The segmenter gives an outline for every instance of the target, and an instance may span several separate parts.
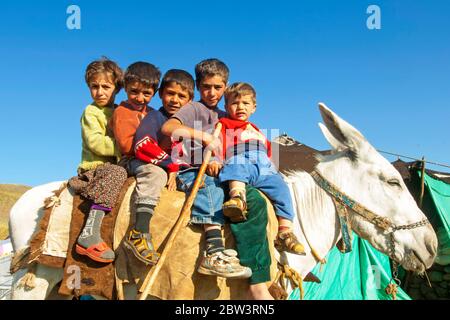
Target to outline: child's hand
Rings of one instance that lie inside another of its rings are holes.
[[[209,176],[216,177],[217,177],[220,171],[223,166],[221,163],[214,161],[212,161],[207,165],[206,172]]]
[[[167,187],[168,191],[176,191],[177,187],[176,178],[177,176],[177,172],[170,172],[168,178]]]
[[[219,148],[221,144],[220,141],[220,139],[216,138],[212,135],[208,133],[203,133],[203,138],[202,142],[203,144],[206,148],[206,150],[211,150],[213,156],[217,154],[220,154],[220,150]]]

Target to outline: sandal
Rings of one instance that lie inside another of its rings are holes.
[[[75,249],[76,253],[87,256],[91,259],[97,262],[106,263],[110,263],[114,261],[114,252],[107,246],[105,242],[101,242],[94,245],[92,245],[87,248],[82,247],[82,246],[77,243]],[[113,258],[109,258],[107,257],[112,257]]]
[[[300,243],[295,235],[292,231],[287,231],[283,232],[279,232],[276,239],[274,241],[274,245],[276,249],[280,252],[283,251],[290,253],[301,255],[306,255],[304,248],[304,246]]]
[[[160,255],[154,248],[154,247],[150,233],[142,233],[134,229],[130,231],[130,232],[124,243],[125,247],[131,250],[136,258],[147,265],[154,265],[158,262]]]
[[[242,194],[237,194],[239,195],[233,197],[229,200],[223,204],[223,212],[224,216],[228,217],[232,222],[239,222],[246,221],[247,219],[247,207],[245,199],[240,195]]]

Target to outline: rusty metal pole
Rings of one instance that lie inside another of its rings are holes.
[[[425,189],[424,183],[425,177],[425,157],[422,157],[422,161],[421,176],[421,191],[419,201],[419,206],[421,210],[423,206],[423,201]]]

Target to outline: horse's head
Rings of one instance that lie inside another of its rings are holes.
[[[359,131],[340,118],[323,104],[319,104],[320,111],[325,125],[319,124],[320,128],[333,149],[332,155],[326,156],[321,156],[316,169],[319,173],[349,197],[366,208],[372,213],[388,220],[392,224],[383,229],[372,220],[359,214],[354,210],[349,211],[352,228],[358,235],[367,240],[378,250],[386,254],[399,263],[406,269],[420,273],[431,266],[436,256],[437,246],[437,238],[433,229],[409,192],[398,171],[383,157],[374,148]]]

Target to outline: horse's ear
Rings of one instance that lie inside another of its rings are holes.
[[[349,149],[353,151],[357,151],[362,143],[366,141],[363,135],[356,129],[344,120],[339,117],[324,104],[319,102],[319,107],[326,129],[326,134],[321,126],[322,131],[327,139],[331,145],[337,149]]]
[[[330,132],[327,128],[326,126],[321,123],[318,123],[319,127],[321,130],[326,139],[330,145],[334,150],[341,151],[345,149],[345,146],[336,139]]]

